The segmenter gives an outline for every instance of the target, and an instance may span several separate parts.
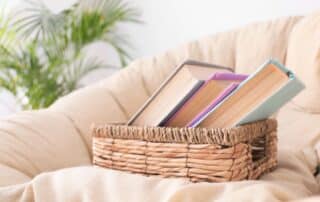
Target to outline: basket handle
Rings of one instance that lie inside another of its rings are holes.
[[[253,160],[251,173],[249,173],[248,179],[256,179],[260,177],[263,174],[276,167],[277,163],[277,138],[276,131],[273,131],[268,133],[263,136],[264,144],[262,157],[257,159]],[[251,145],[251,151],[252,157],[253,159],[253,153],[254,149],[252,147],[254,147],[255,146]]]

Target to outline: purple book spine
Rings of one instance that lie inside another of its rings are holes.
[[[225,98],[237,88],[239,84],[237,83],[231,83],[224,91],[219,94],[217,98],[212,101],[208,106],[207,108],[206,108],[201,112],[191,121],[187,124],[187,127],[195,127],[198,122],[208,113],[216,106]]]
[[[207,79],[210,80],[233,80],[237,81],[237,80],[241,81],[245,80],[248,76],[248,75],[241,74],[229,73],[221,73],[223,72],[219,73],[220,72],[213,74],[211,78]]]

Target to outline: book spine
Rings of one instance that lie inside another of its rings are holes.
[[[238,83],[231,83],[224,91],[220,93],[218,97],[209,104],[207,108],[206,108],[201,112],[191,121],[187,124],[187,127],[196,127],[208,113],[209,113],[223,100],[235,90],[239,85]]]
[[[211,78],[208,80],[218,80],[235,81],[241,81],[245,80],[248,76],[248,75],[241,74],[229,73],[218,72],[214,74],[213,74]]]

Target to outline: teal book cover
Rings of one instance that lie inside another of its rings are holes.
[[[289,101],[305,88],[305,85],[297,78],[295,74],[274,59],[270,59],[267,63],[262,66],[264,66],[270,63],[274,64],[276,66],[281,70],[287,74],[289,78],[289,81],[276,92],[271,96],[269,97],[262,103],[256,108],[244,116],[236,125],[239,125],[265,119],[269,117],[273,114]]]

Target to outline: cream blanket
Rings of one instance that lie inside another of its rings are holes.
[[[289,151],[281,151],[279,157],[280,162],[279,167],[275,171],[264,176],[258,181],[249,181],[226,183],[198,183],[194,184],[182,179],[162,179],[158,177],[146,177],[134,174],[129,174],[91,166],[70,168],[65,169],[54,172],[43,173],[37,176],[30,182],[19,185],[5,187],[0,189],[0,195],[1,201],[44,201],[48,202],[53,201],[115,201],[119,202],[124,201],[176,202],[193,201],[264,201],[268,202],[277,201],[285,201],[303,198],[320,193],[318,181],[314,178],[313,174],[316,161],[316,155],[309,150],[298,154],[294,154]],[[313,198],[317,202],[320,198]]]

